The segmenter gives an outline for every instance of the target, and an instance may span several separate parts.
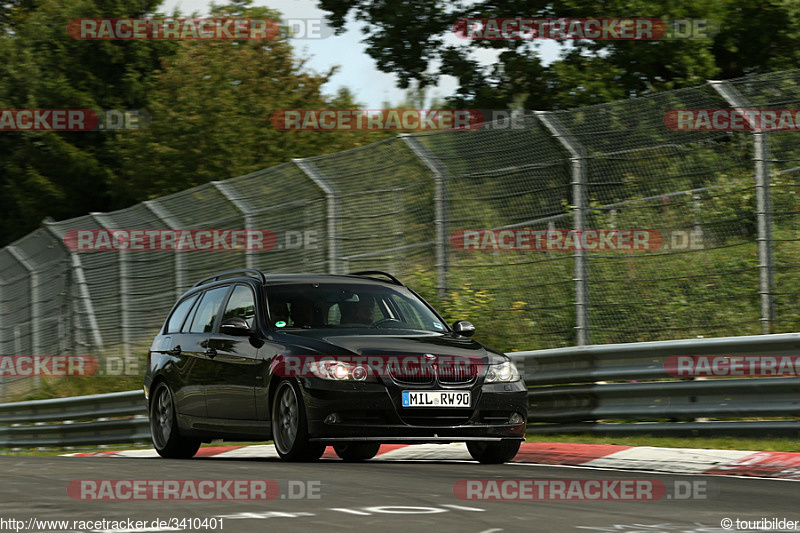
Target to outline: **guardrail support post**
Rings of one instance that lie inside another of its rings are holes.
[[[437,277],[436,284],[439,301],[445,301],[447,294],[447,277],[449,265],[449,247],[446,179],[448,175],[446,169],[436,159],[425,146],[412,135],[408,134],[398,135],[419,159],[426,165],[433,174],[434,182],[434,208],[435,256]]]
[[[581,236],[581,231],[585,229],[585,220],[588,207],[586,186],[587,174],[585,161],[586,157],[585,150],[581,143],[576,140],[556,117],[555,113],[540,111],[536,111],[535,115],[566,150],[570,153],[572,169],[572,189],[573,203],[571,207],[573,211],[573,227]],[[588,260],[586,251],[581,246],[577,246],[574,255],[575,264],[574,269],[576,316],[576,341],[579,346],[590,344],[589,298],[588,275]]]
[[[328,271],[331,275],[340,273],[339,264],[339,233],[338,229],[339,205],[338,192],[334,184],[327,179],[309,162],[304,159],[295,158],[291,161],[326,194],[327,208],[328,257]]]
[[[758,245],[759,267],[759,292],[760,298],[762,334],[770,334],[775,317],[775,312],[773,299],[774,275],[774,259],[772,253],[772,208],[770,186],[770,165],[769,144],[767,133],[758,130],[757,125],[750,123],[753,132],[754,150],[754,163],[756,190],[757,241]],[[748,100],[730,82],[709,80],[708,82],[726,101],[733,108],[741,112],[752,107]],[[741,114],[746,117],[745,113]]]

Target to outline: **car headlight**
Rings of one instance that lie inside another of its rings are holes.
[[[312,375],[324,379],[340,381],[377,381],[371,375],[370,369],[363,365],[358,365],[351,363],[332,360],[322,360],[308,362],[308,367]]]
[[[508,361],[499,364],[489,365],[487,371],[485,383],[505,383],[514,382],[520,380],[520,375],[518,370],[513,362]]]

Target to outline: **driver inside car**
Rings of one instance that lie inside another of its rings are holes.
[[[357,302],[340,302],[341,317],[340,324],[355,324],[372,325],[375,319],[375,305],[372,297],[363,297]]]
[[[283,301],[270,299],[269,304],[269,313],[272,324],[279,327],[285,326],[289,318],[289,313],[287,304]]]
[[[314,305],[312,301],[305,298],[298,298],[291,303],[290,313],[290,317],[293,323],[293,327],[308,328],[313,327],[314,317]]]

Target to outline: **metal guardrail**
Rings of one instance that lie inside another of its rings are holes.
[[[619,344],[593,345],[509,353],[516,363],[524,367],[526,385],[531,386],[565,383],[586,383],[602,381],[647,380],[673,378],[665,371],[664,360],[670,356],[695,355],[767,356],[800,355],[800,333],[660,341]]]
[[[665,370],[666,357],[688,355],[722,356],[800,356],[800,333],[585,346],[512,353],[508,354],[523,370],[530,397],[528,434],[562,433],[645,434],[679,436],[721,435],[798,437],[800,433],[800,377],[675,378]]]
[[[143,390],[57,399],[30,401],[0,404],[0,448],[19,447],[90,445],[124,443],[150,440],[150,430]]]
[[[772,356],[800,354],[800,333],[588,346],[511,353],[507,354],[522,368],[529,391],[530,404],[528,434],[560,433],[645,434],[679,436],[719,435],[800,437],[800,377],[695,379],[676,379],[665,370],[664,362],[668,356],[683,355]],[[24,447],[109,444],[150,440],[150,433],[143,391],[135,391],[57,399],[0,404],[0,447]]]

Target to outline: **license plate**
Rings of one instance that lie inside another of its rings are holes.
[[[402,407],[452,407],[456,408],[463,407],[470,407],[471,399],[470,391],[461,391],[457,392],[451,391],[402,391]]]

